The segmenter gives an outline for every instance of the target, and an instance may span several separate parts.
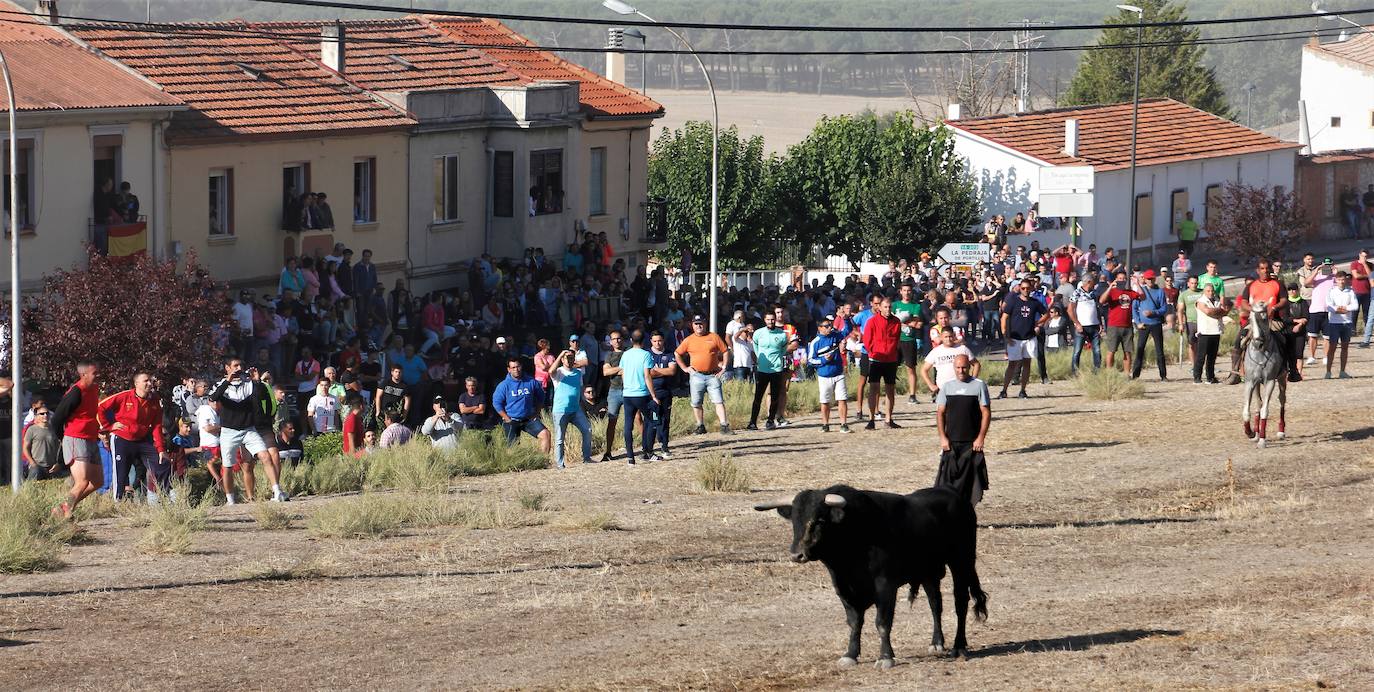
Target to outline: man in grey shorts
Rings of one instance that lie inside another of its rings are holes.
[[[104,482],[99,442],[100,425],[98,418],[99,387],[96,381],[100,371],[94,363],[82,362],[77,365],[78,379],[66,392],[55,408],[49,424],[54,430],[62,435],[63,458],[71,473],[72,483],[67,499],[51,512],[69,520],[79,502],[100,488]]]
[[[228,505],[236,504],[234,480],[234,470],[240,461],[238,454],[240,447],[244,448],[250,456],[267,465],[269,461],[266,443],[256,429],[261,402],[260,397],[263,390],[255,380],[256,370],[245,371],[241,360],[233,357],[225,365],[225,378],[215,385],[209,398],[221,405],[219,439],[221,452],[222,484]],[[274,489],[273,501],[284,501],[279,489]]]

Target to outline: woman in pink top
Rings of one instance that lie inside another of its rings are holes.
[[[313,303],[315,297],[319,295],[320,287],[320,279],[315,269],[313,257],[303,257],[300,262],[301,268],[301,273],[304,279],[303,301],[307,304]]]
[[[551,347],[549,341],[541,338],[537,342],[538,350],[533,358],[534,364],[534,378],[548,391],[551,371],[554,367],[556,356],[551,353]]]

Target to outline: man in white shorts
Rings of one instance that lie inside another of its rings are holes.
[[[218,410],[218,403],[207,400],[195,412],[197,428],[199,432],[199,442],[201,449],[201,457],[205,467],[217,484],[222,484],[221,473],[219,469],[219,434],[220,430]]]
[[[966,345],[956,343],[955,327],[946,326],[940,331],[940,343],[927,354],[920,372],[920,376],[930,391],[934,400],[943,386],[957,377],[954,363],[958,356],[963,355],[969,359],[972,377],[977,378],[981,369],[981,364]],[[931,369],[935,369],[935,379],[931,380]]]
[[[260,406],[259,393],[266,388],[255,387],[255,371],[244,371],[241,359],[235,358],[228,361],[225,366],[226,377],[215,385],[209,399],[220,404],[220,443],[222,475],[221,482],[226,498],[226,503],[232,505],[236,504],[233,469],[240,461],[238,454],[241,447],[266,466],[269,462],[266,443],[256,429],[258,410]],[[273,501],[281,501],[280,489],[274,489]]]
[[[819,335],[808,345],[807,360],[808,364],[815,368],[819,390],[819,398],[822,420],[822,432],[830,432],[831,405],[838,401],[839,408],[840,432],[847,433],[852,432],[847,423],[847,391],[843,355],[845,339],[834,331],[835,315],[826,315],[817,325]]]
[[[1002,389],[997,398],[1002,399],[1006,398],[1009,385],[1020,376],[1020,387],[1019,398],[1029,399],[1026,389],[1029,380],[1031,360],[1036,354],[1036,330],[1049,320],[1049,315],[1045,304],[1030,296],[1032,279],[1023,278],[1017,286],[1017,291],[1005,297],[1001,311],[1001,329],[1006,338],[1006,349],[1008,364]]]

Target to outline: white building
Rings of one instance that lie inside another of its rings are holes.
[[[1313,154],[1374,148],[1374,36],[1366,32],[1360,32],[1344,40],[1325,43],[1311,42],[1303,47],[1300,77],[1300,101],[1303,105]]]
[[[1139,222],[1133,246],[1137,264],[1155,263],[1171,256],[1177,246],[1177,224],[1189,210],[1205,231],[1208,218],[1208,201],[1228,182],[1293,188],[1296,144],[1280,140],[1170,99],[1147,99],[1140,102],[1135,190],[1130,189],[1132,103],[1081,107],[945,121],[955,136],[955,151],[968,162],[969,170],[979,187],[985,216],[1001,213],[1009,219],[1018,211],[1025,212],[1039,199],[1040,170],[1047,167],[1092,165],[1095,170],[1093,217],[1079,219],[1085,233],[1082,242],[1122,250],[1127,243],[1133,206]],[[1021,245],[1037,239],[1042,248],[1053,248],[1067,241],[1066,230],[1051,230],[1011,241]]]

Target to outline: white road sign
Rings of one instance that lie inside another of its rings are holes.
[[[992,247],[985,243],[947,243],[939,250],[938,257],[951,264],[958,265],[972,265],[988,259]]]
[[[1094,189],[1094,168],[1090,166],[1057,166],[1040,168],[1040,192],[1086,192]]]
[[[1094,194],[1090,192],[1064,193],[1042,191],[1038,197],[1040,215],[1048,217],[1093,217],[1094,203]]]

